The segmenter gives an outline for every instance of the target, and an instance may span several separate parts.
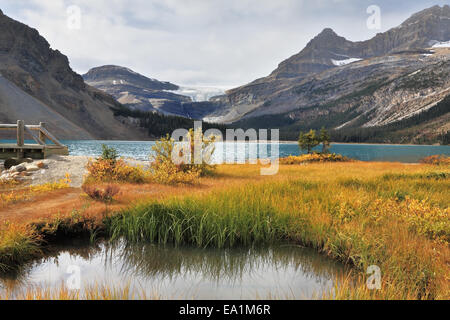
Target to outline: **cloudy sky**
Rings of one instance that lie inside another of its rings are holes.
[[[1,0],[0,7],[6,15],[36,28],[49,42],[51,46],[68,56],[73,69],[81,74],[93,67],[108,64],[126,66],[149,77],[184,85],[202,85],[229,88],[247,83],[257,78],[268,75],[283,60],[300,51],[308,41],[326,27],[331,27],[340,35],[352,40],[364,40],[398,25],[412,14],[427,7],[446,4],[448,0],[439,1],[421,0],[210,0]],[[371,5],[377,5],[381,11],[381,30],[367,28],[367,8]]]

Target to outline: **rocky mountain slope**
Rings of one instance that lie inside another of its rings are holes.
[[[94,68],[88,71],[83,77],[86,83],[111,95],[119,102],[131,109],[147,112],[158,112],[165,115],[174,115],[183,117],[200,119],[213,112],[221,106],[198,102],[205,96],[207,97],[216,94],[218,89],[206,88],[192,88],[180,87],[169,82],[162,82],[155,79],[148,78],[134,71],[124,67],[108,65]]]
[[[57,50],[53,50],[45,39],[39,35],[38,31],[8,17],[0,11],[0,122],[5,123],[14,123],[19,118],[30,124],[35,124],[41,121],[48,123],[49,128],[59,139],[145,139],[147,135],[126,119],[115,118],[111,108],[120,106],[111,96],[85,84],[81,76],[72,71],[67,58]]]
[[[109,65],[94,68],[88,71],[83,77],[86,83],[111,95],[116,98],[118,102],[126,105],[132,109],[143,111],[158,111],[164,114],[177,114],[181,113],[180,108],[182,102],[191,102],[191,98],[169,92],[169,90],[178,90],[179,87],[169,82],[162,82],[155,79],[150,79],[127,68],[118,66]]]
[[[398,27],[382,33],[367,41],[353,42],[339,36],[332,29],[326,29],[316,37],[299,53],[284,61],[267,77],[259,79],[247,85],[227,91],[226,95],[214,99],[211,103],[221,103],[227,106],[214,115],[214,120],[222,122],[235,122],[241,120],[238,124],[258,126],[270,123],[276,123],[280,126],[299,124],[319,126],[340,129],[351,127],[360,128],[387,125],[413,116],[434,106],[450,93],[450,50],[448,42],[450,38],[450,7],[447,5],[431,7],[414,15]],[[432,129],[437,132],[445,132],[449,130],[449,123],[440,119]]]

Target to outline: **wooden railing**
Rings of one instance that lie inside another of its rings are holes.
[[[25,144],[25,133],[29,134],[36,143],[45,147],[47,138],[57,146],[64,147],[64,145],[46,129],[46,125],[43,121],[38,125],[25,125],[25,122],[22,120],[18,120],[16,124],[0,124],[0,129],[17,129],[17,146],[22,148]],[[37,134],[34,133],[37,132]]]

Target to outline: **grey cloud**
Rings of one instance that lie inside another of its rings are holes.
[[[2,10],[7,14],[38,29],[53,46],[68,56],[75,71],[83,73],[92,67],[104,64],[124,65],[148,76],[184,85],[234,86],[243,84],[268,74],[283,60],[300,51],[312,37],[326,27],[332,27],[339,34],[351,40],[362,40],[373,36],[376,32],[365,27],[367,17],[366,8],[373,3],[382,8],[382,32],[397,25],[414,12],[436,4],[444,5],[446,1],[330,0],[226,0],[133,0],[129,1],[85,0],[2,0]],[[68,30],[66,26],[66,8],[70,5],[78,5],[82,12],[82,30]]]

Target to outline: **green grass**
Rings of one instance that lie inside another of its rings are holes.
[[[266,244],[284,240],[289,231],[293,217],[288,214],[280,214],[270,202],[255,200],[251,193],[238,194],[232,191],[214,194],[202,199],[194,197],[180,200],[172,200],[160,203],[141,204],[109,219],[106,224],[113,239],[124,236],[128,240],[133,242],[148,241],[163,244],[183,245],[187,244],[202,247],[210,246],[220,248],[241,245]]]

